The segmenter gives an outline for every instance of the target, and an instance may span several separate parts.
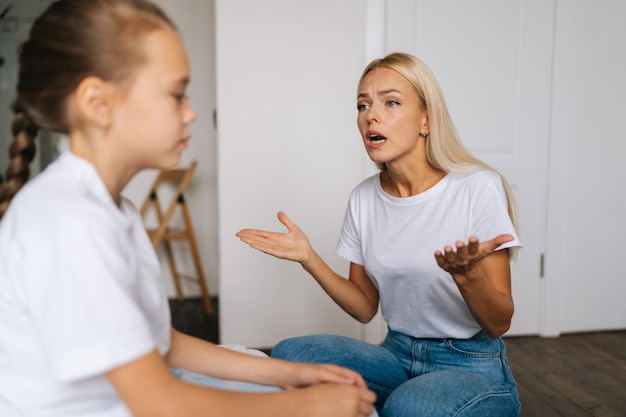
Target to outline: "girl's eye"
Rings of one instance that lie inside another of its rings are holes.
[[[357,104],[357,110],[360,112],[368,109],[370,107],[366,104]]]
[[[395,107],[399,105],[400,105],[400,103],[394,100],[389,100],[387,103],[387,105],[391,107]]]
[[[186,99],[187,99],[187,95],[185,93],[181,93],[179,94],[174,94],[175,99],[179,102],[181,102]]]

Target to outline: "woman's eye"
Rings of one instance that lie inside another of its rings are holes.
[[[400,103],[394,100],[389,100],[387,103],[388,106],[390,107],[394,107],[400,105]]]
[[[368,109],[370,107],[366,104],[357,104],[357,110],[360,112]]]

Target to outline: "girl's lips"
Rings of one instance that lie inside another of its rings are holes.
[[[188,138],[184,138],[179,141],[179,145],[184,148],[187,148],[190,137],[186,137]]]

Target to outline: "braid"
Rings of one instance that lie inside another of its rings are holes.
[[[14,111],[15,113],[12,125],[12,131],[14,138],[9,150],[10,162],[6,170],[5,181],[0,188],[0,219],[2,218],[15,194],[20,190],[30,177],[30,164],[34,158],[36,150],[35,139],[39,130],[28,116],[25,110],[18,105],[14,104]]]

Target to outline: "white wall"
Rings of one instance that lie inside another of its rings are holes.
[[[218,0],[216,4],[217,28],[217,59],[219,130],[220,286],[221,342],[270,347],[281,339],[289,336],[326,331],[360,337],[361,326],[337,307],[299,265],[270,257],[252,250],[238,240],[234,233],[245,227],[284,230],[276,218],[276,211],[284,210],[307,234],[322,256],[338,271],[347,273],[348,264],[333,254],[349,192],[362,177],[362,147],[356,126],[355,94],[358,77],[365,64],[365,4],[362,0],[295,2],[286,0],[246,1]]]

